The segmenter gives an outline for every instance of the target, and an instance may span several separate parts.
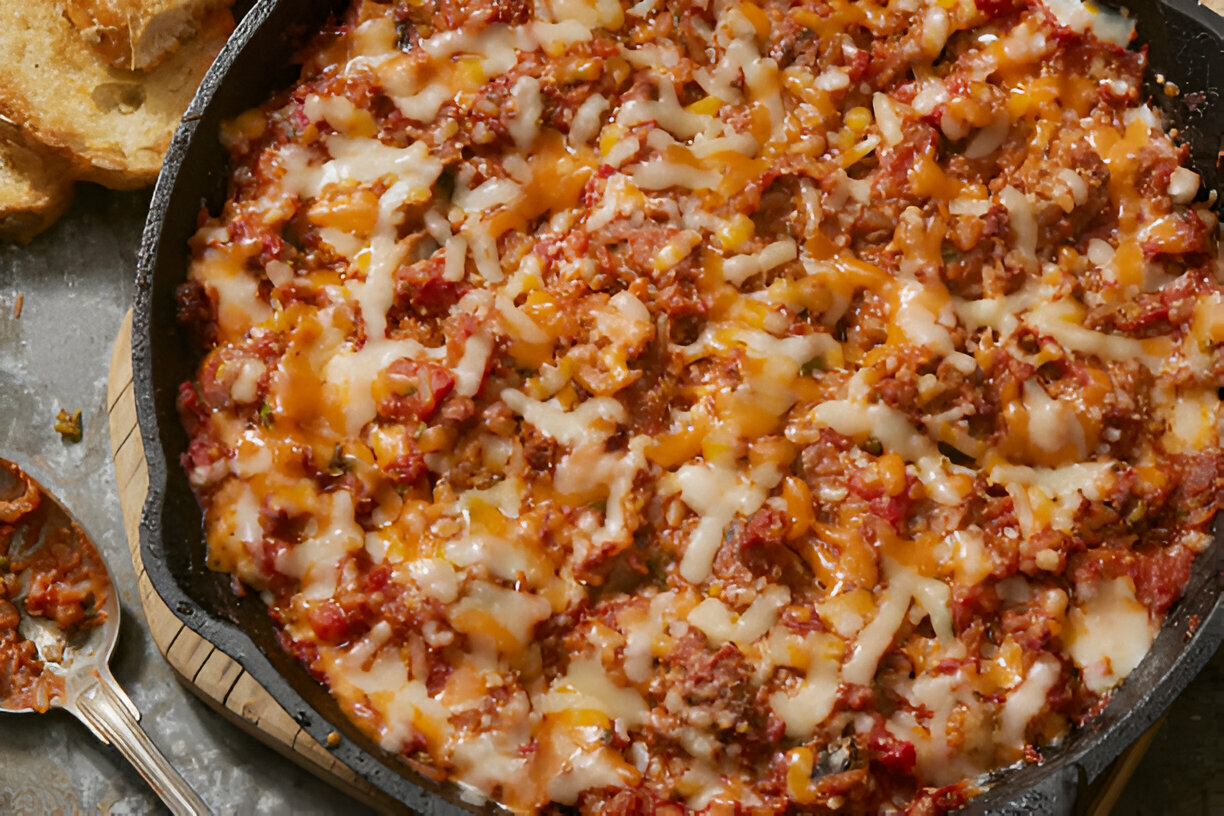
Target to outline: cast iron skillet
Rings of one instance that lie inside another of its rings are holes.
[[[216,137],[220,122],[256,105],[298,79],[293,54],[316,29],[346,4],[344,0],[257,0],[208,73],[172,143],[155,190],[139,256],[133,332],[134,388],[150,483],[141,524],[141,555],[153,586],[184,623],[233,657],[320,743],[335,729],[343,735],[334,755],[400,806],[425,814],[494,813],[498,808],[463,803],[456,786],[429,781],[367,738],[348,721],[326,689],[280,646],[266,609],[256,596],[234,597],[229,577],[206,569],[200,509],[178,460],[188,443],[174,404],[179,384],[193,378],[198,357],[176,325],[175,287],[185,279],[189,240],[202,205],[216,213],[225,199],[228,160]],[[1095,720],[1047,753],[1044,763],[999,772],[990,790],[972,802],[971,813],[1074,813],[1079,794],[1168,707],[1214,653],[1224,636],[1224,522],[1220,523],[1212,546],[1199,559],[1183,600],[1175,606],[1147,656]],[[1148,43],[1151,77],[1159,72],[1181,90],[1174,98],[1149,79],[1148,93],[1192,149],[1192,163],[1210,189],[1218,189],[1222,178],[1217,162],[1224,132],[1224,20],[1191,0],[1135,0],[1127,5],[1138,21],[1139,41]]]

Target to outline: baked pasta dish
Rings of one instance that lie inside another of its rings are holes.
[[[306,48],[300,82],[222,130],[233,160],[228,199],[218,214],[201,213],[179,317],[204,354],[178,402],[191,442],[183,461],[203,506],[210,567],[232,573],[235,592],[259,592],[292,650],[366,734],[422,771],[516,812],[607,814],[944,811],[962,806],[1000,767],[1029,762],[1093,715],[1141,660],[1205,547],[1221,494],[1220,408],[1224,331],[1216,216],[1142,88],[1146,60],[1127,19],[1066,0],[401,0],[357,0]]]

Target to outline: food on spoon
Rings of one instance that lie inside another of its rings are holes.
[[[197,36],[200,31],[208,28],[207,18],[211,15],[228,15],[226,0],[66,0],[65,13],[85,38],[102,56],[107,63],[117,68],[132,70],[150,70],[179,48],[182,42]]]
[[[9,709],[30,708],[42,712],[65,693],[63,676],[46,663],[58,661],[58,655],[44,654],[40,658],[36,644],[19,630],[22,615],[46,618],[69,638],[103,623],[107,616],[103,609],[110,591],[105,566],[93,544],[76,523],[60,524],[62,514],[53,511],[53,502],[44,498],[38,484],[11,462],[0,460],[0,706]]]
[[[309,50],[300,83],[225,128],[233,159],[229,201],[200,222],[179,315],[206,354],[179,402],[191,443],[182,461],[204,507],[210,563],[262,594],[289,645],[361,728],[395,750],[512,809],[615,814],[727,809],[944,812],[962,805],[997,767],[1032,760],[1099,709],[1140,660],[1187,581],[1220,500],[1219,398],[1224,322],[1215,214],[1194,199],[1200,183],[1142,95],[1143,52],[1126,49],[1131,24],[1065,2],[591,3],[358,3]]]

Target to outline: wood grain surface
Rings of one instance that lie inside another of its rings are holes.
[[[234,724],[313,773],[381,813],[402,812],[403,808],[365,781],[310,736],[249,674],[220,650],[186,626],[171,611],[151,585],[143,567],[139,545],[139,522],[148,486],[148,475],[141,437],[137,428],[131,365],[131,312],[122,323],[112,354],[108,386],[108,409],[112,451],[126,535],[138,581],[143,609],[152,638],[181,681],[203,701]],[[1086,791],[1082,813],[1098,816],[1110,814],[1129,779],[1164,720],[1160,720],[1144,734]]]

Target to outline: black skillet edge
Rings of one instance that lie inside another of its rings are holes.
[[[187,242],[201,205],[216,211],[224,197],[226,156],[213,138],[220,121],[264,101],[270,90],[287,86],[295,79],[295,69],[285,70],[295,49],[287,34],[321,23],[343,0],[260,0],[242,22],[204,80],[173,140],[154,193],[139,255],[133,329],[134,389],[150,484],[141,524],[141,551],[150,581],[177,617],[238,662],[321,744],[334,729],[344,735],[334,755],[390,798],[423,815],[496,811],[462,802],[454,785],[439,785],[417,775],[354,728],[325,689],[279,643],[265,608],[255,597],[234,598],[227,577],[208,570],[204,564],[200,510],[181,467],[168,467],[166,452],[184,451],[187,443],[174,406],[178,384],[193,378],[196,354],[182,338],[175,321],[174,287],[183,279]],[[990,789],[970,804],[969,814],[1074,813],[1085,787],[1158,718],[1212,656],[1224,637],[1223,524],[1217,524],[1215,543],[1200,558],[1183,600],[1174,607],[1150,652],[1097,718],[1072,734],[1040,764],[996,772]],[[1224,84],[1224,20],[1189,0],[1170,0],[1178,9],[1143,0],[1127,4],[1137,10],[1139,39],[1149,43],[1149,78],[1158,71],[1180,88],[1176,97],[1150,82],[1149,95],[1192,147],[1192,163],[1213,190],[1221,185],[1216,165],[1224,119],[1219,83]],[[260,48],[243,48],[254,39]]]
[[[214,137],[220,122],[264,101],[271,89],[289,86],[298,76],[292,58],[303,38],[322,24],[341,0],[259,0],[239,25],[205,77],[170,145],[153,197],[138,257],[132,339],[135,400],[149,474],[149,486],[140,526],[141,552],[149,580],[170,609],[189,627],[234,659],[321,745],[334,730],[343,736],[332,754],[387,796],[380,809],[452,816],[470,812],[496,812],[464,803],[455,784],[438,784],[419,775],[356,729],[324,688],[280,646],[265,607],[256,597],[235,598],[226,577],[205,568],[200,508],[177,461],[168,467],[167,453],[186,450],[186,438],[177,418],[175,399],[179,383],[190,380],[198,355],[177,332],[174,289],[184,276],[187,240],[195,231],[197,214],[206,203],[214,212],[224,200],[226,156]],[[255,39],[260,48],[243,47]]]
[[[1085,727],[1072,733],[1058,750],[1047,750],[1047,762],[1006,772],[997,785],[970,803],[967,813],[1072,813],[1083,809],[1087,802],[1077,801],[1090,784],[1097,780],[1115,758],[1156,722],[1217,651],[1224,637],[1224,517],[1217,518],[1212,546],[1196,560],[1192,579],[1181,600],[1172,608],[1149,653],[1124,684],[1116,690],[1105,709]],[[1149,101],[1179,133],[1179,140],[1190,146],[1190,164],[1204,179],[1202,195],[1224,188],[1224,173],[1218,162],[1224,135],[1224,18],[1193,0],[1109,0],[1110,5],[1127,7],[1136,21],[1137,40],[1147,46],[1148,66],[1144,89]]]

